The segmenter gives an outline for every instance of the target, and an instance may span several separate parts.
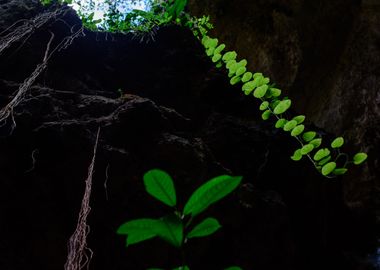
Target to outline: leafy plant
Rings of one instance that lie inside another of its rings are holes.
[[[209,236],[219,230],[221,226],[218,220],[209,216],[194,226],[193,222],[194,218],[205,211],[213,204],[225,197],[237,188],[241,182],[242,177],[236,177],[225,175],[218,176],[208,181],[197,189],[190,197],[182,210],[177,209],[177,199],[175,187],[172,179],[169,174],[161,170],[155,169],[147,172],[144,176],[144,183],[147,193],[162,203],[172,208],[172,213],[159,219],[144,218],[129,221],[123,224],[118,228],[117,233],[121,235],[126,235],[126,247],[157,237],[158,237],[177,248],[181,248],[186,244],[189,239]],[[183,266],[175,269],[189,269],[183,261]],[[238,267],[231,267],[227,269],[241,269]]]
[[[288,97],[281,98],[281,90],[275,87],[275,84],[271,83],[269,78],[260,73],[253,73],[246,70],[247,62],[245,59],[238,61],[236,51],[222,52],[227,45],[219,43],[218,39],[210,37],[202,32],[198,32],[197,37],[201,37],[201,41],[205,48],[206,53],[219,69],[224,65],[227,70],[231,85],[242,83],[242,90],[245,95],[252,95],[261,101],[259,109],[263,111],[262,116],[263,121],[272,118],[276,119],[275,127],[289,133],[293,137],[300,143],[300,148],[296,150],[290,158],[297,162],[306,156],[321,174],[329,178],[346,173],[350,164],[361,165],[367,158],[367,153],[357,153],[352,159],[345,153],[340,150],[344,143],[342,136],[335,139],[329,145],[322,148],[323,140],[319,133],[312,131],[306,131],[305,125],[301,124],[305,121],[305,115],[299,115],[291,118],[289,112],[292,102]]]

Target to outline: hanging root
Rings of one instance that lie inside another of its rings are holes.
[[[67,260],[64,267],[65,270],[79,270],[85,268],[89,269],[89,264],[92,257],[93,253],[87,246],[87,236],[89,233],[90,229],[87,223],[87,218],[91,210],[90,205],[90,198],[92,185],[92,181],[94,170],[95,161],[99,138],[100,130],[99,126],[97,133],[95,144],[94,148],[92,161],[88,169],[88,174],[87,178],[85,182],[85,190],[81,205],[76,229],[73,234],[70,238],[68,245],[68,255]]]
[[[42,63],[39,64],[33,72],[23,83],[18,89],[16,95],[12,99],[5,107],[0,110],[0,126],[5,125],[8,118],[11,118],[12,120],[11,130],[13,131],[16,127],[16,123],[13,114],[14,110],[20,103],[24,101],[26,95],[29,89],[36,80],[39,75],[44,71],[47,66],[49,60],[55,52],[66,48],[71,45],[75,38],[80,36],[84,36],[83,27],[81,27],[78,31],[74,32],[70,35],[66,37],[52,50],[50,50],[51,45],[54,38],[54,33],[50,32],[51,33],[51,37],[47,45]]]
[[[19,88],[16,95],[13,98],[5,107],[0,110],[0,123],[5,123],[8,118],[11,117],[12,121],[12,130],[16,127],[16,123],[14,119],[13,112],[15,107],[19,105],[24,99],[28,90],[35,81],[36,79],[42,72],[46,67],[50,49],[51,44],[54,38],[54,35],[51,31],[51,37],[47,45],[45,52],[44,58],[42,63],[38,65],[31,75],[29,76]]]
[[[42,13],[38,15],[32,19],[28,20],[20,20],[15,23],[0,33],[0,56],[3,51],[12,45],[12,44],[30,36],[35,30],[41,27],[54,18],[55,19],[64,12],[64,9],[58,9],[56,10]],[[1,35],[5,35],[2,38]],[[8,34],[4,34],[8,32]],[[23,23],[20,25],[18,24]]]

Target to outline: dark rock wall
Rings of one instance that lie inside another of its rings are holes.
[[[231,265],[239,265],[244,269],[301,269],[372,269],[363,259],[374,241],[370,218],[361,211],[358,215],[347,208],[343,200],[343,179],[331,181],[320,176],[307,161],[296,163],[288,158],[297,146],[290,137],[273,128],[273,123],[263,122],[257,110],[257,102],[242,95],[238,87],[231,87],[224,73],[215,69],[198,42],[189,31],[176,27],[159,29],[153,40],[129,35],[125,36],[86,32],[69,47],[56,53],[43,73],[14,112],[17,128],[10,134],[9,123],[0,129],[0,232],[0,269],[62,269],[66,258],[67,242],[75,227],[97,128],[102,127],[96,163],[91,204],[89,246],[95,252],[90,269],[146,269],[150,267],[172,268],[180,264],[178,251],[157,240],[126,249],[122,238],[115,234],[116,228],[124,221],[141,217],[159,217],[168,211],[143,191],[142,175],[146,170],[157,167],[168,171],[175,180],[181,205],[197,186],[211,177],[225,173],[244,176],[244,183],[238,191],[210,210],[209,215],[219,218],[224,228],[208,239],[191,241],[187,248],[188,260],[192,269],[218,269]],[[54,46],[81,23],[72,11],[37,30],[28,40],[16,43],[0,55],[0,105],[4,106],[42,59],[50,36],[49,30],[55,33]],[[284,30],[266,29],[266,23],[257,30],[265,40],[268,32],[273,30],[279,40],[288,39],[287,46],[266,41],[278,54],[273,58],[266,47],[252,37],[257,46],[256,63],[260,70],[269,72],[276,61],[291,61],[293,69],[284,65],[272,74],[280,82],[292,88],[301,69],[303,47],[299,44],[296,29],[289,36],[283,32],[296,24],[285,19],[293,14],[286,4],[281,5],[265,1],[265,8],[276,8],[279,20],[276,25]],[[34,1],[14,1],[0,1],[1,30],[20,19],[29,19],[43,9]],[[267,13],[261,12],[261,18],[251,18],[257,24],[268,21]],[[219,4],[228,8],[222,15],[232,11],[229,0]],[[239,31],[230,37],[241,38]],[[118,92],[119,88],[126,94],[122,98]],[[303,11],[301,2],[295,6]]]
[[[380,172],[379,167],[380,139],[380,103],[379,99],[380,77],[380,1],[375,0],[363,1],[352,0],[316,1],[293,0],[289,1],[276,0],[232,1],[225,0],[199,1],[192,0],[190,4],[190,11],[197,15],[209,15],[215,26],[212,34],[227,44],[228,48],[236,50],[241,57],[247,59],[251,70],[263,72],[271,77],[293,100],[297,111],[305,115],[318,126],[337,135],[344,135],[348,142],[347,151],[367,151],[370,157],[367,164],[344,178],[345,199],[350,206],[361,211],[378,208],[379,202]]]

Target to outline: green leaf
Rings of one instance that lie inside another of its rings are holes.
[[[297,161],[301,160],[303,155],[302,156],[301,149],[297,149],[291,157],[292,160]]]
[[[252,74],[251,72],[247,72],[243,75],[242,80],[243,83],[250,81],[251,80],[253,75]]]
[[[156,227],[157,229],[157,220],[153,219],[137,219],[125,223],[120,226],[117,231],[117,234],[123,235],[127,235],[127,239],[126,244],[127,246],[141,242],[157,236]]]
[[[332,173],[335,175],[341,175],[345,174],[348,170],[349,169],[343,168],[336,168]]]
[[[330,150],[327,148],[323,148],[325,149],[321,149],[316,152],[313,158],[316,161],[318,161],[328,156],[329,154],[330,156]]]
[[[343,146],[344,142],[344,138],[343,137],[339,137],[337,138],[331,143],[331,147],[334,148],[341,148],[339,147]]]
[[[216,48],[218,44],[218,39],[216,38],[212,39],[209,39],[207,42],[207,46],[210,48]]]
[[[287,122],[287,120],[283,118],[278,120],[277,121],[275,125],[276,128],[283,128]]]
[[[368,157],[366,153],[358,153],[353,157],[353,161],[355,165],[359,165],[364,162],[367,158]]]
[[[292,121],[288,121],[283,128],[285,132],[286,131],[291,131],[293,129],[297,126],[297,122],[294,120],[290,120]]]
[[[255,79],[259,77],[263,77],[263,74],[261,73],[254,73],[253,75],[253,79]]]
[[[295,117],[291,120],[293,120],[297,121],[298,124],[300,124],[304,122],[305,118],[305,116],[304,115],[300,115]]]
[[[222,175],[214,178],[210,180],[198,188],[191,196],[186,204],[184,208],[184,214],[187,215],[192,214],[190,215],[195,216],[202,212],[206,209],[212,204],[218,201],[230,193],[237,188],[241,181],[243,177],[234,177],[226,175]]]
[[[253,95],[255,96],[253,97],[260,98],[264,97],[266,92],[268,89],[268,85],[263,85],[259,87],[255,90]]]
[[[250,81],[246,83],[242,86],[242,90],[244,91],[246,95],[248,95],[252,92],[255,87],[255,83],[252,81]]]
[[[144,176],[144,181],[145,187],[147,192],[154,197],[165,204],[172,207],[176,205],[176,194],[173,181],[171,177],[165,172],[161,170],[155,169],[147,172]]]
[[[328,156],[324,158],[318,162],[318,165],[322,166],[329,162],[331,159],[332,158],[330,154],[329,156]]]
[[[296,137],[294,136],[299,136],[304,130],[305,126],[301,124],[301,125],[296,126],[291,132],[291,136]]]
[[[268,109],[269,105],[269,102],[268,101],[264,101],[264,103],[263,101],[259,108],[262,112],[263,111],[267,109]]]
[[[239,66],[242,67],[246,67],[247,63],[248,63],[246,59],[242,59],[242,60],[238,62]]]
[[[326,176],[333,172],[336,167],[336,163],[334,162],[330,162],[328,163],[322,167],[322,175]]]
[[[229,267],[224,270],[241,270],[243,269],[237,266],[231,266],[233,267]]]
[[[208,48],[206,51],[207,56],[211,56],[210,57],[214,54],[215,49],[213,48]]]
[[[281,90],[276,88],[270,88],[270,92],[269,90],[271,96],[274,97],[279,97],[281,94]]]
[[[226,62],[231,60],[235,60],[237,56],[237,53],[234,51],[230,51],[226,53],[223,56],[222,60],[226,61]]]
[[[239,76],[235,76],[231,78],[230,83],[232,85],[234,85],[238,83],[239,81],[240,83],[241,77]]]
[[[212,56],[212,61],[215,63],[219,61],[221,58],[222,57],[221,54],[214,54],[213,58]]]
[[[264,120],[268,120],[270,118],[271,114],[272,114],[270,110],[267,110],[263,112],[262,115],[262,119]]]
[[[304,138],[302,139],[306,142],[308,142],[314,139],[316,135],[316,132],[312,131],[307,131],[309,132],[305,132],[302,137]]]
[[[181,247],[183,243],[183,225],[182,221],[177,215],[173,214],[160,219],[157,228],[157,236],[171,244],[176,247]]]
[[[225,49],[226,45],[225,44],[221,44],[216,48],[215,49],[215,53],[218,54],[219,54]]]
[[[301,149],[301,153],[302,155],[306,155],[311,152],[314,148],[314,145],[310,144],[306,144],[308,145],[304,145]]]
[[[231,60],[227,62],[226,67],[228,69],[232,68],[230,67],[232,66],[236,64],[237,64],[236,60]]]
[[[273,109],[282,101],[275,99],[270,102],[270,107]]]
[[[321,145],[322,141],[322,139],[320,138],[316,138],[318,139],[314,139],[309,142],[309,143],[314,145],[315,148],[317,148]]]
[[[245,69],[247,68],[242,66],[238,68],[236,72],[236,75],[239,76],[245,73],[247,69]]]
[[[282,100],[284,101],[280,101],[278,105],[274,108],[274,113],[277,114],[281,114],[288,110],[290,108],[291,104],[291,100]]]
[[[204,237],[212,234],[216,232],[221,226],[218,221],[214,218],[207,218],[197,225],[188,233],[187,238],[202,237]]]

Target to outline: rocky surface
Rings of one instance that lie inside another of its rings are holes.
[[[75,227],[98,126],[101,130],[92,191],[89,246],[95,253],[89,269],[146,269],[150,267],[172,268],[179,265],[180,252],[156,239],[141,245],[125,249],[123,239],[115,234],[117,227],[126,220],[142,217],[159,217],[168,211],[145,193],[142,178],[143,173],[152,168],[163,168],[174,177],[181,204],[196,187],[213,176],[225,173],[244,176],[244,184],[237,192],[210,210],[209,215],[218,217],[224,228],[207,240],[195,240],[187,246],[188,260],[192,269],[219,269],[231,265],[238,265],[245,269],[354,269],[372,269],[363,259],[373,237],[371,217],[362,211],[354,213],[344,202],[342,178],[332,181],[320,176],[308,162],[295,163],[288,158],[297,145],[286,135],[273,128],[273,123],[263,122],[260,118],[255,100],[242,96],[238,88],[230,87],[224,73],[215,69],[203,52],[202,48],[189,31],[175,27],[160,28],[154,37],[125,36],[85,32],[85,36],[75,40],[71,46],[54,54],[47,67],[14,112],[16,127],[12,132],[12,122],[8,121],[0,130],[0,231],[4,234],[0,239],[0,269],[60,269],[66,261],[67,242]],[[81,23],[72,11],[39,29],[25,42],[21,41],[8,48],[0,57],[0,105],[4,106],[42,59],[52,31],[55,35],[52,46],[57,44]],[[7,18],[0,27],[4,29],[15,21],[29,18],[42,9],[35,1],[14,1],[0,1],[0,18]],[[283,68],[284,75],[275,79],[293,84],[293,71]],[[296,57],[291,60],[298,64],[301,60]]]

